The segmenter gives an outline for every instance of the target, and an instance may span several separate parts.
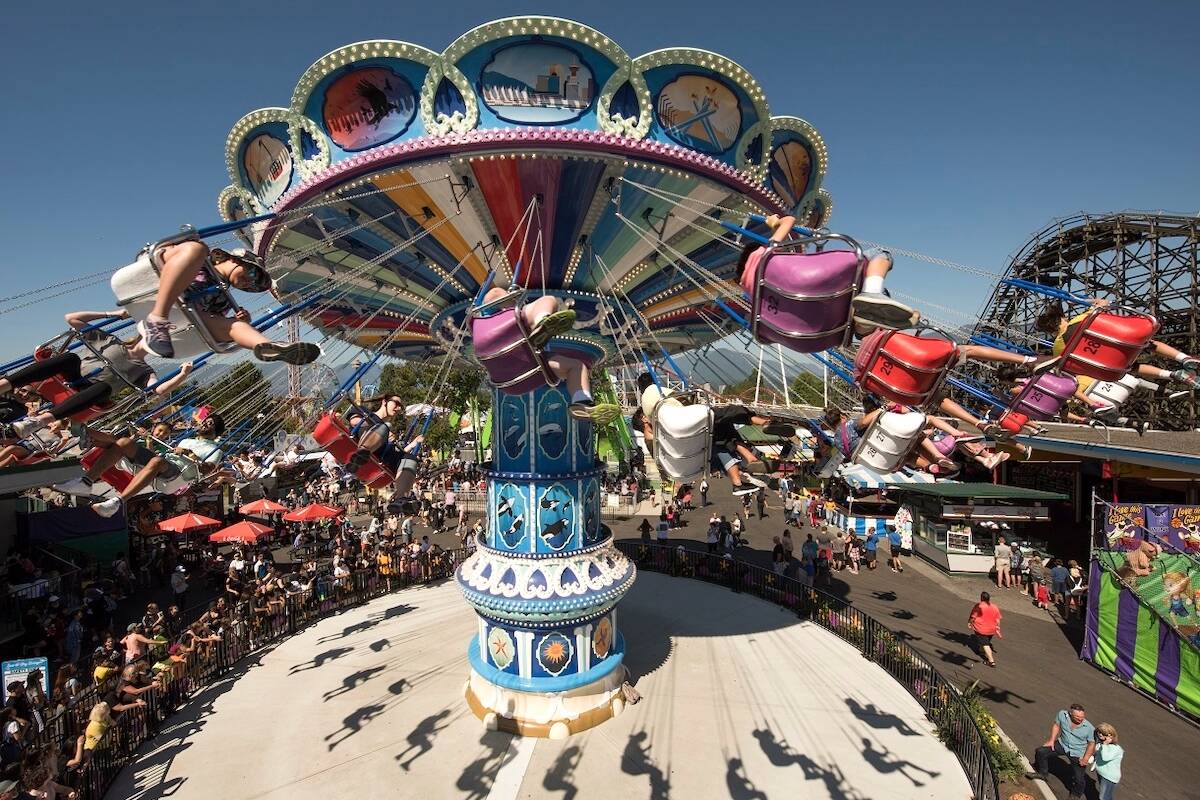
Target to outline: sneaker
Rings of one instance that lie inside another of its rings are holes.
[[[85,476],[74,479],[58,484],[51,486],[55,491],[74,496],[85,497],[89,497],[93,495],[93,482]]]
[[[791,438],[795,436],[796,430],[794,426],[785,422],[773,420],[762,427],[765,434],[787,438]]]
[[[1172,372],[1170,376],[1172,380],[1191,386],[1193,388],[1200,388],[1200,375],[1185,369],[1179,369]]]
[[[118,496],[92,505],[91,507],[93,511],[102,517],[108,518],[114,516],[120,509],[122,505],[122,500]]]
[[[322,354],[322,350],[318,345],[307,342],[299,342],[285,345],[274,342],[265,342],[254,346],[253,351],[256,358],[261,361],[268,362],[281,361],[294,366],[299,366],[311,363],[319,358]]]
[[[529,341],[534,348],[539,350],[551,339],[572,329],[576,320],[576,312],[572,310],[560,310],[542,318],[534,325],[529,334]]]
[[[1037,375],[1045,372],[1053,368],[1059,364],[1061,357],[1057,356],[1052,356],[1028,365],[1032,374]]]
[[[589,420],[596,424],[607,424],[616,418],[621,411],[616,404],[604,403],[598,404],[593,401],[575,401],[570,404],[568,408],[569,415],[576,419]]]
[[[176,327],[168,320],[155,318],[150,314],[137,324],[137,330],[144,340],[147,348],[156,355],[165,358],[173,358],[175,353],[171,339],[171,332]]]
[[[23,418],[11,424],[11,429],[16,438],[21,439],[26,438],[36,431],[43,427],[30,418]]]
[[[862,292],[852,299],[852,316],[855,321],[890,329],[902,329],[916,324],[919,320],[919,313],[882,293]]]
[[[1181,367],[1182,369],[1193,373],[1200,372],[1200,358],[1192,356],[1187,356],[1181,363]]]

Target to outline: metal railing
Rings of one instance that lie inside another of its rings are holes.
[[[94,800],[102,798],[122,768],[135,759],[137,749],[156,734],[173,713],[220,681],[236,679],[231,670],[245,657],[290,636],[313,622],[406,587],[449,577],[472,550],[446,549],[416,569],[400,574],[397,557],[392,567],[364,569],[340,580],[322,575],[312,589],[289,596],[279,613],[234,615],[224,627],[219,641],[198,644],[195,651],[182,660],[159,653],[154,655],[170,666],[157,672],[158,687],[139,696],[142,702],[119,713],[99,744],[76,769],[68,769],[62,782],[78,791],[80,800]],[[87,727],[90,710],[110,691],[117,688],[117,676],[87,688],[70,706],[48,713],[41,729],[27,738],[26,749],[48,747],[75,753],[78,740]]]
[[[685,548],[625,541],[615,545],[641,569],[711,582],[775,603],[818,625],[859,649],[863,657],[881,666],[919,702],[937,729],[939,737],[957,757],[978,800],[1000,800],[999,782],[981,733],[958,689],[927,660],[897,634],[844,600],[774,571],[731,558]]]

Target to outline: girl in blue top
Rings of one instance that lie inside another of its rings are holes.
[[[1096,728],[1097,745],[1094,752],[1093,766],[1097,774],[1099,800],[1114,800],[1116,787],[1121,777],[1121,765],[1124,753],[1122,748],[1118,743],[1118,736],[1115,727],[1107,723],[1100,723]]]

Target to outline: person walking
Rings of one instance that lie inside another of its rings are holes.
[[[835,532],[832,536],[831,544],[832,566],[834,571],[840,572],[843,568],[845,564],[845,555],[846,543],[843,537]]]
[[[651,539],[650,535],[654,527],[647,518],[643,518],[641,523],[638,529],[641,535],[642,544],[648,545],[651,543]]]
[[[988,666],[992,667],[996,666],[992,643],[993,637],[1003,638],[1000,628],[1000,622],[1002,614],[998,606],[992,603],[990,594],[985,591],[980,593],[980,600],[971,610],[968,620],[968,624],[973,634],[975,647]]]
[[[1003,536],[1000,536],[994,550],[994,558],[996,577],[996,584],[997,588],[1009,588],[1011,584],[1011,578],[1010,573],[1012,553],[1011,548],[1007,545]]]
[[[664,546],[668,544],[670,527],[670,521],[668,512],[665,508],[660,514],[659,520],[657,526],[657,544]]]
[[[766,505],[765,492],[758,492],[756,496],[757,515],[760,520],[766,517]]]
[[[789,530],[785,527],[781,535],[781,539],[787,559],[787,562],[790,564],[794,557],[794,543]]]
[[[1072,771],[1071,784],[1066,787],[1071,798],[1083,798],[1086,790],[1086,780],[1085,769],[1092,759],[1096,745],[1095,736],[1096,730],[1092,723],[1086,719],[1086,710],[1081,704],[1073,703],[1066,709],[1059,711],[1051,727],[1049,736],[1045,743],[1035,751],[1035,764],[1036,776],[1046,780],[1049,776],[1049,764],[1051,759],[1066,755]]]
[[[890,555],[889,563],[893,572],[902,573],[903,569],[901,561],[901,557],[903,542],[901,533],[894,527],[889,525],[886,529],[888,536]]]
[[[873,527],[868,533],[864,543],[865,556],[868,569],[873,572],[877,566],[877,552],[879,537],[877,529]]]
[[[702,479],[699,485],[699,489],[701,498],[701,506],[705,508],[708,504],[708,498],[709,484],[706,477]]]
[[[1092,766],[1097,775],[1098,791],[1098,800],[1114,800],[1116,788],[1121,778],[1121,765],[1124,753],[1122,748],[1118,743],[1118,735],[1115,727],[1108,723],[1102,723],[1096,726],[1096,735],[1097,743]]]
[[[780,536],[773,536],[772,563],[772,568],[775,574],[779,575],[783,575],[787,565],[787,560],[784,547]]]
[[[173,594],[173,604],[183,609],[187,607],[186,602],[187,594],[189,587],[186,570],[182,565],[176,567],[171,577],[170,582]]]

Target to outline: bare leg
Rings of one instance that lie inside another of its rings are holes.
[[[1024,364],[1033,363],[1036,359],[1031,356],[1027,356],[992,347],[969,344],[959,346],[960,354],[964,359],[1017,364]]]
[[[939,409],[944,413],[951,417],[972,425],[977,428],[982,429],[984,423],[955,401],[949,398],[944,398],[939,405]]]
[[[152,314],[160,319],[166,319],[173,305],[193,281],[201,268],[209,250],[202,242],[190,241],[165,248],[158,290]]]
[[[205,325],[218,341],[232,341],[244,348],[252,350],[256,345],[270,342],[271,340],[247,322],[213,315],[205,314],[204,319]]]
[[[986,662],[993,665],[995,662],[994,654],[990,645],[983,645],[981,648],[981,652]]]
[[[739,442],[735,444],[739,456],[748,463],[758,462],[760,460],[757,455],[752,452],[747,446]]]
[[[541,317],[554,313],[559,310],[560,304],[558,298],[551,296],[542,296],[527,304],[522,309],[523,316],[527,327],[531,329]]]
[[[547,364],[557,377],[565,382],[573,401],[581,393],[591,398],[589,372],[585,365],[579,360],[561,355],[550,355],[547,359]]]
[[[120,437],[111,445],[105,448],[97,459],[86,473],[87,477],[93,480],[97,480],[103,472],[117,464],[123,458],[133,456],[136,451],[136,445],[131,437]]]

